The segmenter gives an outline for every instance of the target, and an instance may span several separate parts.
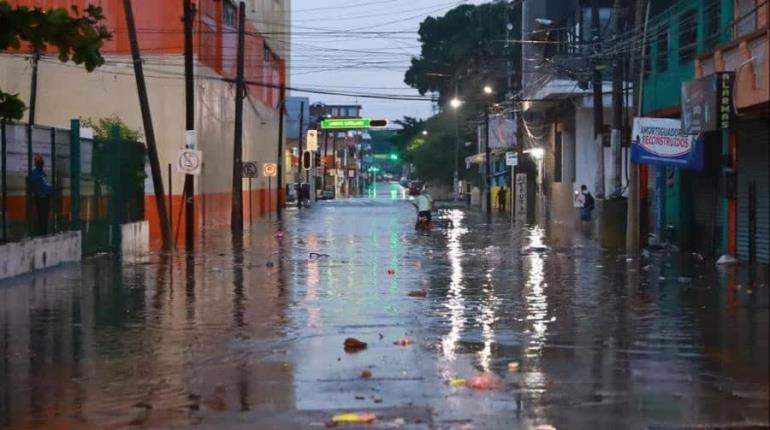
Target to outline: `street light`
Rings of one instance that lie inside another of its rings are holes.
[[[424,130],[420,133],[424,136],[427,136],[429,134],[427,130]]]
[[[454,98],[450,100],[450,105],[453,109],[457,109],[462,105],[462,101],[459,98],[455,97]]]
[[[483,88],[483,92],[488,95],[492,94],[493,93],[493,89],[491,86],[487,85],[486,84]]]
[[[491,150],[489,144],[489,115],[490,101],[486,100],[484,109],[485,131],[485,176],[487,213],[491,216],[491,182],[492,176],[490,159],[491,157]],[[493,89],[490,85],[485,85],[482,90],[486,96],[491,96],[493,93]]]

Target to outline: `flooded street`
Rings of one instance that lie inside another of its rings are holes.
[[[654,253],[635,259],[600,248],[588,232],[555,233],[536,227],[517,227],[505,216],[488,217],[468,209],[443,209],[439,215],[452,220],[453,228],[435,228],[429,233],[414,232],[414,207],[386,188],[374,198],[319,202],[312,209],[286,212],[282,228],[273,220],[254,225],[240,244],[223,231],[205,231],[203,249],[192,257],[152,255],[145,263],[122,263],[105,257],[0,283],[0,427],[9,429],[228,428],[260,429],[323,428],[338,412],[375,413],[378,419],[365,428],[526,429],[547,425],[560,429],[616,429],[767,428],[769,424],[768,279],[751,274],[746,267],[719,269],[690,255]],[[367,349],[346,353],[343,342],[350,337],[368,343]],[[491,374],[492,389],[472,388],[474,377]]]

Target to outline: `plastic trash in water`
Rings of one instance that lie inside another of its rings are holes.
[[[502,380],[496,375],[490,372],[484,372],[479,375],[474,377],[467,380],[465,384],[467,387],[476,390],[497,390],[503,388],[504,384]]]
[[[332,423],[337,424],[342,424],[346,423],[351,424],[365,424],[374,422],[377,418],[375,414],[371,413],[364,414],[348,413],[344,413],[335,415],[332,419]]]
[[[408,338],[401,338],[394,342],[394,345],[401,346],[408,346],[414,343],[412,339]]]
[[[410,291],[408,294],[409,297],[418,298],[422,298],[427,297],[428,293],[426,289],[420,289],[422,290],[418,290]]]
[[[372,377],[372,373],[369,369],[365,369],[361,372],[360,377],[363,379],[369,379]]]
[[[466,379],[461,378],[457,378],[449,381],[449,385],[452,386],[456,387],[458,386],[462,386],[466,384]]]

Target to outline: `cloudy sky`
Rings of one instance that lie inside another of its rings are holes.
[[[428,16],[440,16],[453,7],[466,3],[484,3],[479,0],[460,1],[456,0],[292,0],[292,53],[291,86],[295,88],[347,94],[353,93],[393,96],[419,96],[417,91],[406,86],[403,82],[404,73],[410,64],[410,58],[419,54],[420,48],[417,36],[420,22]],[[360,103],[363,107],[363,115],[372,118],[398,119],[404,116],[426,117],[431,114],[431,103],[427,101],[384,100],[342,95],[307,94],[295,91],[292,95],[308,96],[312,102],[339,103]]]

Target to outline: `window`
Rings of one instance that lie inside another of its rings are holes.
[[[657,44],[657,72],[666,72],[668,69],[668,31],[665,27],[661,32],[658,37]]]
[[[679,59],[680,63],[683,63],[693,59],[695,55],[696,51],[697,23],[697,17],[695,9],[692,9],[681,14],[679,18]]]
[[[735,0],[735,37],[737,38],[754,32],[757,28],[757,11],[759,0]]]
[[[705,40],[707,48],[712,48],[720,42],[721,38],[721,30],[720,26],[721,12],[721,0],[708,0],[704,11],[706,27],[705,32]]]
[[[270,49],[267,44],[263,41],[263,60],[265,64],[269,64],[271,59],[272,54]]]
[[[236,24],[237,10],[234,4],[229,0],[225,0],[223,3],[223,21],[224,25],[235,28]]]

